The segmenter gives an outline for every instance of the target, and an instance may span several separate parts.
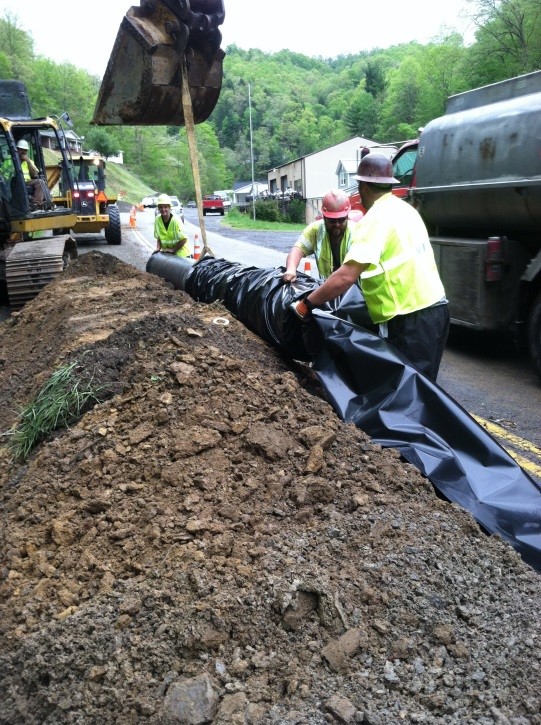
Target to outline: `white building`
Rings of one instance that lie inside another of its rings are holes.
[[[306,223],[314,220],[320,211],[322,198],[330,189],[337,188],[346,189],[352,185],[352,178],[356,173],[364,146],[392,157],[397,150],[396,146],[387,145],[383,146],[372,140],[357,136],[352,139],[294,160],[268,171],[268,179],[269,193],[273,194],[283,192],[289,188],[299,193],[306,201]]]
[[[250,183],[244,186],[238,188],[233,191],[233,204],[239,205],[243,205],[247,203],[246,197],[256,197],[260,196],[268,192],[268,184],[260,182],[254,182],[254,184]],[[251,199],[247,201],[251,201]]]

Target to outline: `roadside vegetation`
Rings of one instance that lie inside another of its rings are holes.
[[[266,231],[302,231],[306,225],[305,223],[293,223],[286,220],[276,221],[267,221],[257,217],[257,213],[254,221],[250,207],[244,212],[239,211],[236,207],[232,207],[222,220],[221,225],[227,227],[238,229],[242,229]]]

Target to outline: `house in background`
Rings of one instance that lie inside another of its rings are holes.
[[[253,197],[257,197],[267,193],[269,185],[264,182],[257,181],[252,184],[252,182],[239,186],[234,185],[233,194],[233,204],[242,206],[251,201]]]
[[[335,188],[347,189],[356,183],[353,179],[360,161],[362,148],[367,147],[392,157],[397,150],[396,146],[387,145],[383,146],[372,140],[357,136],[318,152],[312,153],[286,163],[267,172],[269,194],[278,194],[290,190],[300,193],[306,201],[306,222],[309,223],[315,219],[320,212],[322,199],[329,190]]]
[[[116,155],[110,156],[106,158],[106,161],[109,162],[122,165],[123,163],[123,151],[119,150]]]
[[[67,149],[73,153],[82,153],[84,137],[80,137],[72,130],[65,131],[65,136],[67,145]],[[40,131],[40,136],[42,147],[55,151],[60,151],[56,136],[53,131]]]
[[[72,130],[66,130],[65,137],[67,146],[66,151],[72,154],[80,154],[85,153],[88,155],[99,155],[99,152],[92,150],[83,152],[83,143],[86,137],[80,137]],[[42,147],[55,151],[60,151],[56,136],[53,131],[41,131],[40,136]],[[119,151],[116,155],[108,157],[106,160],[112,163],[123,164],[123,151]]]

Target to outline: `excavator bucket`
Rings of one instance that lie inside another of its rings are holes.
[[[193,109],[194,123],[200,123],[206,120],[216,105],[221,90],[223,58],[225,54],[220,47],[222,37],[219,28],[225,17],[223,0],[141,0],[140,7],[132,6],[122,20],[101,86],[92,122],[98,125],[185,125],[182,98],[182,60],[185,59],[188,85]]]

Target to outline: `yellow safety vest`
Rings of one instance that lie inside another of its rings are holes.
[[[297,241],[294,246],[300,248],[305,255],[309,255],[314,254],[319,274],[324,279],[328,278],[334,271],[332,249],[330,241],[325,225],[324,220],[317,220],[306,227]],[[349,221],[340,244],[339,257],[340,264],[342,264],[352,242],[352,234],[351,229],[355,224]]]
[[[166,230],[161,214],[155,217],[154,230],[154,239],[160,239],[161,247],[168,248],[173,248],[180,240],[185,239],[187,240],[187,236],[182,225],[176,217],[172,216]],[[175,254],[175,256],[184,257],[189,257],[191,254],[187,241]]]
[[[437,269],[433,252],[425,225],[417,211],[406,202],[389,193],[379,198],[355,228],[351,248],[344,262],[352,261],[370,266],[361,274],[361,288],[371,317],[374,323],[386,322],[397,315],[410,313],[433,305],[445,298],[445,292]]]
[[[30,173],[29,166],[27,161],[23,161],[21,164],[25,182],[29,182],[32,178]]]

